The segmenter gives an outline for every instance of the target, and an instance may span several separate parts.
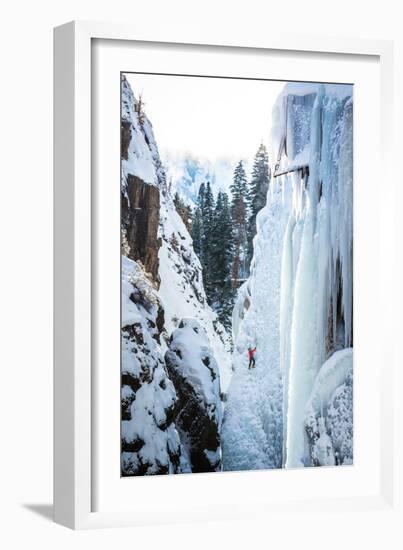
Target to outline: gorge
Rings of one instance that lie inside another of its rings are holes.
[[[353,233],[353,107],[351,86],[295,83],[286,84],[273,109],[271,178],[265,204],[257,215],[252,259],[247,279],[236,290],[230,334],[207,299],[202,266],[187,228],[175,207],[150,120],[140,111],[139,102],[124,75],[121,82],[122,98],[121,144],[122,340],[122,423],[121,464],[122,476],[344,465],[353,463],[353,287],[352,283]],[[256,368],[248,369],[247,348],[256,347]]]

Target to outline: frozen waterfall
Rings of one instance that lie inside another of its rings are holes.
[[[306,425],[307,405],[322,365],[337,351],[352,347],[353,199],[353,107],[352,86],[288,83],[273,109],[272,139],[274,151],[271,158],[277,158],[277,151],[283,151],[275,172],[284,174],[272,179],[266,206],[258,215],[251,275],[237,302],[234,312],[234,372],[229,389],[222,431],[223,458],[224,468],[233,470],[284,467],[313,466],[312,443],[309,439]],[[334,446],[330,424],[326,425],[325,411],[328,404],[324,403],[318,413],[322,440]],[[247,348],[250,344],[257,347],[256,369],[248,371]],[[342,376],[339,384],[345,384]]]

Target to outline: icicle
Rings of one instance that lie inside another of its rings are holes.
[[[281,141],[286,135],[286,148],[281,167],[309,165],[309,173],[297,170],[273,179],[267,198],[267,205],[258,216],[258,233],[254,242],[253,272],[250,280],[251,306],[237,326],[234,359],[236,370],[229,390],[223,431],[224,463],[238,469],[248,467],[276,467],[281,459],[286,468],[311,464],[310,448],[306,433],[305,407],[319,370],[331,354],[341,347],[351,345],[352,321],[352,114],[351,87],[342,88],[325,85],[303,85],[295,83],[287,85],[273,112],[273,150],[277,153]],[[252,339],[257,348],[257,367],[251,378],[244,377],[245,348]],[[321,423],[321,436],[327,447],[326,425]]]
[[[292,238],[295,226],[295,218],[291,212],[287,226],[284,239],[283,251],[282,255],[280,310],[280,361],[283,383],[283,419],[287,418],[288,410],[288,400],[287,398],[288,392],[290,353],[290,330],[292,317],[294,266],[293,265],[293,247]],[[285,463],[287,454],[286,444],[287,436],[287,425],[284,421],[283,430],[283,464]]]

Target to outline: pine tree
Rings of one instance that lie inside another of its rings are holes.
[[[202,265],[203,249],[203,235],[204,231],[203,226],[202,212],[204,205],[205,184],[203,182],[199,188],[196,208],[194,210],[192,218],[192,231],[191,235],[193,240],[193,244],[195,252],[199,259]]]
[[[199,188],[197,204],[192,217],[192,236],[194,249],[200,261],[203,271],[203,277],[205,289],[209,284],[210,277],[209,273],[211,260],[211,238],[213,227],[214,203],[214,199],[209,181],[207,184],[202,183]]]
[[[236,167],[234,171],[233,181],[230,188],[232,195],[232,208],[235,207],[240,197],[246,199],[248,192],[247,176],[243,165],[243,161],[241,160]]]
[[[198,193],[197,205],[202,211],[204,204],[205,186],[204,182],[200,185]]]
[[[214,211],[214,197],[211,188],[210,182],[207,182],[203,196],[203,203],[201,207],[202,211],[203,218],[203,222],[205,226],[205,234],[207,235],[211,231],[212,227]]]
[[[246,278],[248,273],[247,256],[247,212],[246,203],[242,196],[240,197],[233,208],[232,214],[232,218],[234,237],[234,253],[232,265],[232,278],[234,287],[238,287],[242,279]]]
[[[193,247],[195,252],[199,259],[201,259],[202,247],[202,224],[201,209],[198,207],[195,208],[192,218],[192,232],[191,234],[193,242]]]
[[[246,276],[248,271],[247,260],[247,225],[248,221],[247,202],[248,190],[246,173],[243,164],[242,159],[236,167],[234,172],[233,181],[230,187],[232,194],[232,200],[231,207],[233,230],[233,242],[234,250],[232,264],[232,280],[234,288],[238,287],[240,280]]]
[[[145,119],[145,109],[144,111],[145,106],[145,102],[144,102],[142,93],[140,93],[138,99],[137,103],[135,105],[135,110],[138,116],[138,120],[141,127],[145,126],[144,125]]]
[[[254,160],[251,181],[249,186],[248,199],[249,212],[250,212],[248,223],[248,241],[247,262],[249,266],[253,255],[253,239],[256,234],[256,219],[257,213],[266,205],[266,199],[271,177],[271,173],[269,165],[269,159],[266,146],[262,143],[259,147]]]
[[[213,234],[211,243],[212,273],[213,292],[211,298],[220,321],[227,329],[231,328],[233,301],[234,295],[231,283],[231,271],[232,249],[233,241],[231,211],[228,195],[222,192],[219,192],[214,212]]]
[[[203,270],[203,279],[207,297],[211,296],[213,290],[212,285],[212,250],[211,246],[214,227],[213,228],[214,216],[214,197],[211,188],[210,182],[207,182],[203,196],[203,202],[201,210],[202,218],[202,255],[201,262]]]
[[[214,210],[212,244],[212,254],[217,261],[215,270],[216,272],[218,282],[222,282],[230,274],[230,262],[232,255],[232,223],[230,207],[228,195],[221,191],[218,193],[216,205]],[[221,257],[223,261],[218,261]]]
[[[197,205],[193,212],[192,219],[192,234],[194,250],[199,258],[202,268],[204,287],[209,305],[217,312],[218,319],[229,331],[231,327],[234,296],[231,280],[231,267],[233,252],[233,233],[232,228],[233,224],[230,201],[227,194],[220,191],[215,202],[209,181],[205,184],[202,184],[199,190]],[[242,198],[241,205],[245,204]]]

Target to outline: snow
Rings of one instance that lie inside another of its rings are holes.
[[[250,292],[249,279],[238,288],[237,295],[232,314],[232,334],[234,342],[237,338],[242,320],[244,319],[245,314],[248,309],[250,305]]]
[[[352,348],[347,348],[334,353],[321,367],[315,379],[311,394],[308,400],[305,408],[306,412],[305,415],[323,413],[324,408],[330,401],[332,396],[338,387],[344,383],[348,375],[352,371],[353,359],[353,352]]]
[[[283,427],[282,412],[282,391],[280,361],[280,299],[281,261],[283,236],[287,219],[285,213],[288,209],[283,207],[282,191],[278,188],[273,194],[269,205],[257,215],[258,236],[254,242],[254,259],[249,283],[250,287],[251,305],[245,313],[236,338],[233,355],[234,372],[228,391],[228,397],[225,409],[222,433],[223,457],[224,470],[232,470],[278,468],[282,466],[282,431]],[[249,371],[247,350],[249,345],[256,346],[256,367]],[[241,287],[243,295],[246,287]]]
[[[132,174],[142,179],[145,183],[157,185],[158,181],[157,171],[155,167],[155,160],[158,155],[158,150],[154,144],[151,148],[149,137],[152,132],[152,128],[147,118],[145,121],[144,126],[142,127],[135,109],[138,103],[129,84],[125,78],[122,79],[122,119],[128,122],[131,127],[131,138],[128,149],[128,160],[122,159],[122,165],[123,181],[125,181],[126,174]]]
[[[335,458],[331,439],[326,431],[325,420],[321,417],[318,421],[318,426],[319,436],[315,444],[314,448],[312,452],[312,458],[314,462],[321,466],[335,466]]]
[[[141,310],[130,298],[134,290],[134,286],[142,295],[149,294],[149,302],[157,304],[157,301],[150,286],[147,282],[144,272],[140,266],[125,256],[122,256],[122,276],[121,293],[122,305],[121,326],[123,327],[137,323],[141,323],[142,319],[147,312]]]
[[[159,253],[159,275],[161,280],[159,294],[164,307],[165,315],[165,327],[169,335],[177,328],[179,321],[183,318],[194,318],[198,320],[205,331],[219,366],[220,371],[222,392],[226,393],[232,373],[230,350],[230,339],[224,328],[217,319],[217,315],[208,305],[203,285],[201,265],[193,249],[192,240],[182,220],[176,211],[171,198],[166,195],[161,195],[160,226],[160,235],[162,243]]]
[[[312,461],[322,465],[336,465],[336,455],[343,464],[352,464],[352,442],[353,436],[352,393],[353,355],[352,347],[335,352],[322,366],[315,379],[312,391],[305,408],[305,426],[309,433],[319,433],[319,438],[310,442],[312,447]]]
[[[185,319],[181,320],[179,326],[171,336],[168,350],[165,355],[165,359],[168,372],[177,390],[178,398],[176,422],[185,454],[190,462],[191,468],[194,472],[220,471],[222,466],[221,459],[220,434],[222,418],[222,408],[220,390],[220,378],[218,366],[211,350],[207,336],[200,323],[195,318]]]
[[[161,244],[159,251],[159,281],[152,281],[139,263],[122,255],[122,410],[122,471],[124,475],[136,475],[191,472],[191,459],[187,447],[187,435],[177,427],[176,411],[178,392],[168,374],[164,356],[170,345],[183,348],[186,361],[180,365],[187,371],[182,373],[197,391],[217,429],[218,442],[221,423],[221,391],[225,391],[231,375],[230,338],[207,303],[203,285],[200,262],[194,252],[191,237],[176,210],[166,185],[166,178],[151,125],[146,116],[139,122],[137,100],[124,76],[122,82],[122,122],[128,129],[129,142],[126,160],[122,160],[122,194],[126,193],[128,175],[138,176],[145,184],[158,186],[160,190],[160,219],[158,233]],[[221,467],[221,450],[206,448],[205,461],[217,468]],[[197,329],[197,343],[193,337]],[[185,319],[179,327],[180,318]]]
[[[177,364],[177,369],[180,376],[188,381],[206,405],[209,416],[214,418],[219,426],[221,425],[220,377],[217,363],[215,359],[206,334],[202,326],[196,319],[190,318],[185,318],[181,320],[179,327],[172,334],[170,346],[170,350],[176,353],[180,352],[180,360]]]
[[[135,107],[138,103],[134,93],[127,80],[122,78],[122,118],[131,124],[131,139],[128,151],[128,160],[122,162],[122,182],[124,187],[128,174],[136,175],[145,181],[160,188],[160,214],[159,235],[161,239],[161,246],[159,250],[159,275],[161,280],[158,295],[165,311],[165,330],[169,336],[176,327],[181,318],[194,317],[198,319],[205,330],[220,368],[222,391],[226,391],[232,374],[230,353],[231,341],[224,327],[217,320],[217,315],[208,305],[203,285],[201,265],[193,249],[192,239],[182,220],[176,211],[173,201],[166,188],[166,177],[150,121],[145,115],[143,126],[140,125]]]
[[[200,264],[194,252],[191,238],[173,204],[151,126],[147,118],[139,125],[134,96],[124,79],[122,117],[132,124],[127,163],[123,163],[122,185],[124,192],[127,175],[131,173],[160,188],[159,261],[159,290],[150,282],[140,266],[124,258],[122,266],[122,362],[126,373],[138,379],[143,374],[150,379],[136,390],[123,383],[121,400],[130,410],[132,420],[123,420],[122,435],[130,442],[143,441],[140,451],[122,455],[123,463],[147,464],[149,473],[165,467],[170,472],[189,471],[192,463],[189,435],[177,429],[170,413],[175,405],[177,394],[165,368],[164,355],[178,353],[179,361],[173,357],[169,368],[179,369],[181,378],[187,380],[219,426],[221,422],[220,390],[227,395],[221,431],[223,469],[233,470],[349,464],[353,461],[352,388],[352,108],[352,86],[291,83],[286,85],[273,110],[272,157],[276,163],[280,144],[284,143],[279,170],[309,165],[309,175],[296,171],[273,179],[268,192],[266,207],[259,212],[250,277],[239,289],[233,313],[234,346],[231,365],[229,337],[206,301]],[[198,460],[217,465],[221,463],[219,448],[205,448]],[[248,370],[248,346],[256,347],[256,367]],[[165,315],[162,333],[156,327],[156,317],[162,310]]]
[[[353,421],[353,373],[352,367],[344,383],[336,389],[331,398],[327,411],[326,422],[331,435],[332,443],[335,450],[335,455],[338,459],[338,463],[344,465],[349,465],[353,464],[353,440],[354,436]]]
[[[155,292],[137,264],[123,255],[122,260],[122,380],[131,381],[122,386],[121,400],[128,408],[127,414],[122,422],[122,435],[123,445],[136,445],[136,451],[122,451],[122,470],[126,475],[141,472],[149,474],[162,473],[161,469],[173,473],[178,472],[178,467],[171,457],[175,455],[180,456],[181,451],[179,435],[173,423],[166,418],[176,404],[176,393],[173,385],[166,374],[164,360],[154,332],[150,329],[151,325],[156,326],[158,299]],[[136,304],[129,296],[139,296],[142,300]]]
[[[240,290],[233,317],[235,339],[233,361],[235,370],[229,389],[223,424],[223,457],[225,469],[292,467],[335,463],[335,441],[331,440],[330,418],[336,433],[338,424],[337,407],[343,409],[345,425],[352,423],[351,384],[347,383],[332,396],[327,395],[328,417],[329,426],[317,421],[315,435],[316,443],[313,449],[308,440],[306,421],[306,407],[319,372],[331,354],[352,346],[352,86],[290,83],[284,87],[273,110],[272,157],[276,163],[281,142],[286,141],[278,172],[305,164],[309,166],[309,177],[297,171],[273,179],[267,197],[267,205],[258,215],[250,280]],[[257,346],[256,369],[248,372],[246,351],[249,344]],[[244,306],[247,288],[250,306],[247,310]]]

